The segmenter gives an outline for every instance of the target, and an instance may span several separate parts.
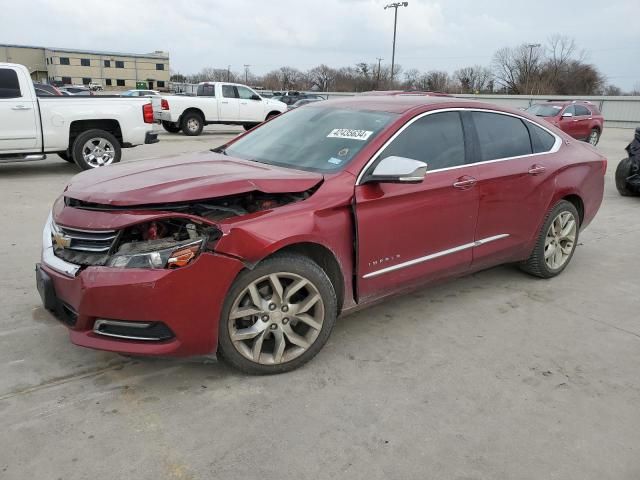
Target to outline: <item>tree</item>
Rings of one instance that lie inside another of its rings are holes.
[[[316,86],[319,90],[324,91],[330,91],[330,86],[334,83],[336,76],[337,72],[333,69],[324,64],[322,64],[310,70],[307,75],[311,87]]]
[[[460,93],[478,93],[486,91],[489,83],[492,78],[492,73],[488,68],[477,65],[462,68],[454,72],[453,77],[459,83]]]
[[[532,45],[523,44],[517,47],[505,47],[495,52],[492,63],[494,76],[500,85],[501,85],[510,93],[518,94],[533,93],[540,90],[542,78],[541,72],[544,55],[543,51],[539,48]]]
[[[618,96],[622,95],[622,89],[615,85],[609,84],[604,89],[603,94],[607,96]]]

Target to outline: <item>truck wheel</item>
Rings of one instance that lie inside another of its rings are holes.
[[[180,126],[175,123],[167,121],[162,121],[162,125],[165,130],[170,133],[179,133],[181,129]]]
[[[280,112],[270,112],[267,116],[265,120],[266,121],[268,121],[277,116],[280,115]]]
[[[577,245],[579,233],[579,215],[574,205],[566,200],[561,200],[548,213],[543,226],[539,233],[538,240],[529,258],[520,264],[521,269],[530,274],[542,278],[551,278],[561,273],[569,263]]]
[[[203,119],[199,114],[194,112],[195,113],[188,113],[182,117],[181,128],[184,134],[188,136],[196,136],[200,135],[203,129],[204,123]]]
[[[258,125],[254,123],[250,124],[244,124],[243,127],[245,131],[249,131],[250,130],[256,126]]]
[[[83,170],[87,170],[106,166],[120,161],[121,157],[121,147],[117,137],[106,131],[97,129],[93,129],[81,133],[75,140],[71,149],[73,159],[78,166]]]
[[[73,159],[69,156],[69,152],[67,151],[63,151],[65,152],[59,152],[57,153],[59,157],[66,161],[70,163],[75,163]]]
[[[236,280],[227,295],[219,321],[219,338],[218,353],[220,357],[238,369],[251,374],[274,374],[286,372],[299,367],[314,357],[325,344],[335,323],[337,312],[337,299],[333,286],[326,273],[314,262],[303,256],[288,254],[279,254],[261,262],[253,269],[243,271]]]
[[[615,179],[616,187],[621,196],[632,196],[639,195],[634,190],[630,189],[628,184],[627,179],[631,174],[632,163],[630,158],[626,158],[620,161],[616,169],[615,175]]]

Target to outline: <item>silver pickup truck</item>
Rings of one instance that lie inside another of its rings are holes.
[[[68,162],[74,162],[83,170],[100,167],[121,161],[121,148],[128,148],[143,144],[158,142],[157,133],[153,132],[154,112],[151,100],[147,98],[127,98],[91,96],[57,96],[37,97],[32,81],[26,67],[16,64],[0,63],[0,163],[19,161],[44,160],[48,154],[55,153]]]

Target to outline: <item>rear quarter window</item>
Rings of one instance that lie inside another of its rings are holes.
[[[17,98],[21,97],[21,93],[18,79],[17,72],[11,69],[0,69],[0,98]]]
[[[550,151],[553,147],[557,138],[542,128],[532,123],[527,122],[527,126],[529,130],[531,138],[531,141],[534,153],[542,153]]]
[[[478,161],[486,161],[532,154],[533,152],[529,131],[521,119],[507,115],[497,113],[483,112],[471,112],[471,116],[478,136],[479,150],[479,157]]]

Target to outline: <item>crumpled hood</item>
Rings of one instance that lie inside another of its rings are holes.
[[[322,174],[278,167],[242,160],[207,151],[157,159],[119,164],[84,172],[73,177],[63,195],[82,201],[105,205],[120,206],[146,205],[190,201],[239,194],[257,190],[266,193],[290,193],[306,191],[323,180]]]

